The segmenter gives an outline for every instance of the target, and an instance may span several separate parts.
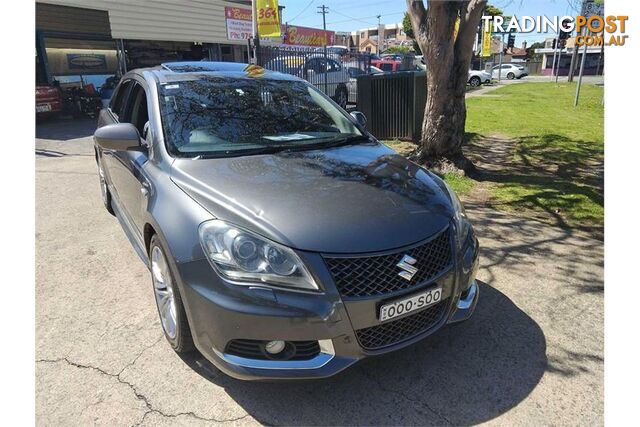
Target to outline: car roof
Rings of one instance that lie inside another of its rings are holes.
[[[251,77],[256,77],[277,80],[302,80],[292,75],[269,70],[254,64],[225,62],[203,61],[184,61],[180,62],[168,62],[155,67],[136,69],[126,74],[151,74],[157,82],[164,83],[178,81],[198,80],[205,76],[214,77],[244,78]]]

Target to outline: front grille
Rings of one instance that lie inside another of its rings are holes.
[[[325,261],[331,273],[337,288],[343,297],[358,297],[382,295],[415,286],[433,279],[450,268],[452,264],[452,249],[450,241],[450,229],[447,228],[430,240],[415,247],[388,255],[357,257],[325,257]],[[411,280],[406,280],[397,274],[402,271],[397,265],[404,255],[409,255],[417,260],[414,266],[418,268],[418,271]]]
[[[318,341],[287,341],[285,349],[281,354],[275,355],[268,354],[264,349],[265,341],[257,340],[238,339],[228,342],[225,353],[251,359],[266,360],[309,360],[316,356],[320,353],[320,349]]]
[[[447,299],[442,301],[415,314],[393,321],[355,331],[358,340],[360,344],[364,349],[373,350],[402,342],[420,334],[430,329],[438,323],[442,318],[447,307]]]

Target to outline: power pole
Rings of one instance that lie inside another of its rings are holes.
[[[500,83],[502,78],[502,74],[501,76],[502,70],[503,57],[504,47],[504,37],[505,33],[501,33],[501,40],[502,42],[500,46],[500,52],[498,74],[498,83]]]
[[[582,73],[584,73],[584,63],[586,62],[587,56],[587,45],[585,42],[584,46],[584,50],[582,52],[582,57],[580,61],[580,72],[578,75],[578,84],[576,87],[576,97],[573,102],[573,106],[576,107],[578,106],[578,102],[580,98],[580,86],[582,86]]]
[[[316,13],[322,13],[323,21],[323,30],[325,31],[324,36],[324,63],[325,61],[324,68],[324,93],[329,97],[328,90],[328,66],[327,55],[326,32],[326,15],[328,12],[328,7],[324,5],[316,7],[321,10]]]
[[[253,57],[251,62],[255,64],[261,65],[259,60],[260,52],[260,41],[258,28],[257,21],[257,8],[256,1],[252,0],[252,31],[253,37],[252,35],[253,41]]]
[[[577,39],[578,36],[582,35],[583,30],[582,28],[580,34],[576,33],[576,38],[574,41],[572,56],[570,65],[568,78],[568,82],[573,82],[573,76],[575,71],[575,67],[577,64],[578,51],[578,47],[576,43]]]
[[[557,50],[559,42],[559,38],[557,35],[556,38],[554,40],[554,54],[553,58],[552,69],[551,68],[552,73],[550,77],[553,78],[555,71],[556,62]]]

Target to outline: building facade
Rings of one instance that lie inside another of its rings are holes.
[[[374,54],[378,54],[393,46],[411,46],[412,42],[405,34],[402,23],[381,25],[377,27],[365,28],[351,32],[348,47],[361,52],[366,52]]]

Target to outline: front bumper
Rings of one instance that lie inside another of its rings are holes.
[[[464,321],[472,315],[478,299],[479,291],[475,278],[478,262],[477,239],[476,244],[455,262],[454,267],[442,276],[421,286],[389,295],[353,300],[341,298],[320,255],[307,253],[301,255],[325,289],[323,294],[285,291],[261,286],[239,286],[227,282],[217,275],[205,259],[178,265],[178,280],[195,344],[199,351],[218,368],[232,377],[248,380],[307,379],[328,377],[336,374],[364,357],[391,352],[420,341],[448,323]],[[437,285],[443,288],[443,316],[428,329],[407,339],[380,349],[368,350],[360,344],[356,331],[380,324],[376,317],[380,302],[403,297]],[[303,340],[318,340],[320,347],[320,354],[308,360],[281,361],[244,358],[224,352],[228,343],[233,339],[298,341]]]

